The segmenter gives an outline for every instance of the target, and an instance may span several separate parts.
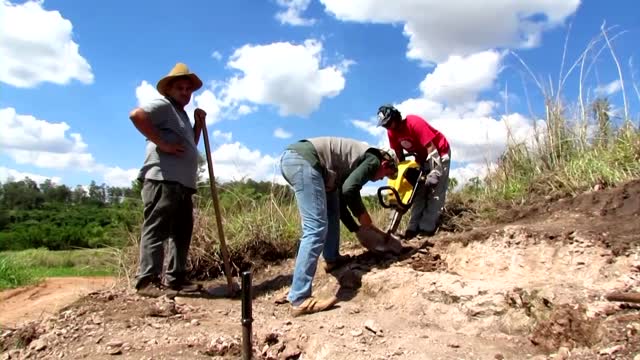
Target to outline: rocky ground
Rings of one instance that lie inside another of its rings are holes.
[[[333,310],[296,318],[290,317],[288,305],[275,302],[289,289],[293,259],[274,265],[254,273],[253,332],[253,353],[257,359],[640,359],[640,303],[607,300],[610,293],[637,293],[640,283],[640,253],[639,246],[640,182],[632,182],[622,187],[587,193],[572,199],[513,209],[509,223],[486,226],[462,233],[442,233],[428,239],[417,239],[407,244],[406,254],[398,257],[376,257],[357,248],[349,249],[357,257],[354,262],[331,275],[319,268],[313,290],[319,294],[337,293],[341,300]],[[224,278],[205,284],[212,290],[209,296],[150,299],[138,297],[125,286],[95,291],[49,317],[2,328],[0,335],[1,359],[39,358],[68,359],[83,358],[172,359],[241,358],[241,301],[215,295],[224,291]]]

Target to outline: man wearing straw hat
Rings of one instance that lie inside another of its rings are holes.
[[[199,286],[190,282],[186,277],[186,267],[193,227],[193,212],[192,195],[196,192],[199,153],[197,147],[206,114],[202,109],[196,109],[194,113],[195,123],[193,127],[184,108],[191,100],[192,93],[202,87],[203,82],[182,63],[177,63],[166,76],[159,80],[156,87],[163,98],[155,99],[134,109],[130,114],[130,119],[138,130],[146,139],[146,152],[144,162],[138,174],[138,180],[142,182],[143,220],[141,232],[139,263],[135,287],[140,295],[154,297],[160,296],[168,289],[187,292],[199,290]],[[164,284],[161,280],[164,256],[164,243],[170,236],[170,257]]]

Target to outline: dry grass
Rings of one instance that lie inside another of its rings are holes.
[[[565,53],[557,87],[536,77],[525,62],[517,54],[512,53],[531,77],[545,99],[544,126],[535,128],[535,134],[527,139],[516,139],[508,128],[509,137],[507,147],[495,166],[482,181],[467,185],[457,196],[451,197],[453,203],[471,205],[469,211],[481,216],[492,213],[488,210],[506,202],[513,204],[522,204],[540,197],[551,199],[576,195],[597,185],[604,187],[617,185],[640,176],[640,133],[630,117],[625,89],[622,87],[623,106],[621,118],[612,111],[612,106],[606,97],[585,98],[585,79],[601,54],[609,52],[616,67],[620,83],[624,84],[620,65],[611,42],[625,32],[620,32],[611,36],[603,24],[601,33],[590,42],[571,67],[563,74]],[[570,75],[575,69],[579,69],[578,98],[574,105],[563,98],[563,90]]]

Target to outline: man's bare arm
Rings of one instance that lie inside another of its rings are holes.
[[[142,108],[136,108],[131,112],[129,117],[138,131],[155,144],[158,148],[160,150],[167,153],[177,155],[181,154],[184,150],[182,144],[168,144],[161,139],[160,136],[151,122],[147,113]]]

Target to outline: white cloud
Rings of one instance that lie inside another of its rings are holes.
[[[451,104],[458,104],[476,100],[477,95],[482,91],[490,88],[497,77],[501,56],[498,52],[491,50],[477,53],[464,57],[454,55],[449,57],[445,62],[438,64],[433,72],[427,75],[420,85],[420,88],[425,96],[435,101],[444,102]]]
[[[0,7],[0,52],[3,60],[0,69],[0,81],[16,87],[27,88],[33,87],[45,82],[63,85],[67,84],[74,79],[86,84],[93,84],[94,78],[91,67],[87,61],[79,52],[79,46],[72,38],[72,23],[66,19],[57,11],[43,9],[43,1],[28,1],[21,4],[15,4],[6,0],[2,0]]]
[[[37,119],[30,115],[19,115],[13,107],[0,109],[0,147],[6,149],[44,151],[56,153],[77,152],[84,152],[87,148],[87,144],[83,142],[81,135],[77,133],[66,134],[70,127],[66,122],[56,123],[50,123],[46,121]]]
[[[0,149],[18,164],[25,165],[33,165],[40,168],[63,170],[73,169],[103,176],[105,184],[116,186],[129,186],[137,173],[138,169],[131,169],[125,170],[118,167],[111,167],[98,163],[94,157],[88,150],[88,146],[83,140],[79,133],[69,133],[70,126],[64,122],[54,123],[38,119],[31,115],[18,114],[14,108],[1,108],[0,113]],[[10,174],[19,178],[21,173],[3,167],[0,171],[0,176]],[[28,174],[33,178],[42,178],[42,175]]]
[[[512,136],[514,141],[524,141],[528,139],[533,139],[536,129],[533,122],[520,114],[515,113],[496,118],[486,111],[491,107],[485,102],[467,104],[469,107],[445,108],[442,113],[435,116],[429,117],[422,113],[420,107],[414,108],[403,103],[397,106],[405,114],[415,114],[421,116],[434,127],[445,135],[452,148],[452,158],[461,162],[476,162],[491,161],[501,155],[508,142],[508,135]],[[544,127],[543,121],[536,124],[539,130]],[[420,104],[420,102],[412,99],[409,104]]]
[[[300,44],[281,42],[262,45],[247,44],[235,50],[227,64],[228,68],[238,70],[237,74],[224,81],[214,81],[194,96],[185,109],[193,122],[193,110],[198,106],[207,112],[207,124],[212,124],[223,119],[234,119],[257,111],[259,105],[271,105],[277,107],[281,116],[296,115],[305,117],[319,108],[323,99],[337,96],[346,87],[344,75],[355,62],[349,59],[342,59],[334,65],[324,65],[328,61],[322,56],[323,48],[321,41],[310,39]],[[144,79],[135,90],[139,105],[161,96],[152,85]]]
[[[520,114],[515,113],[497,118],[492,115],[495,103],[487,101],[473,102],[453,107],[444,107],[428,99],[412,98],[395,105],[404,116],[411,114],[420,116],[439,131],[445,135],[452,149],[452,156],[456,161],[469,162],[480,162],[494,159],[500,155],[506,146],[510,135],[514,141],[523,141],[533,139],[534,134],[544,128],[544,122],[540,121],[536,124],[536,129],[533,122]],[[378,146],[389,146],[386,130],[377,126],[376,119],[366,120],[353,120],[352,124],[375,138]]]
[[[232,139],[232,132],[223,132],[219,130],[214,130],[212,134],[214,140],[220,140],[224,142],[230,142]]]
[[[30,173],[28,172],[23,172],[5,167],[0,166],[0,182],[6,182],[10,177],[15,181],[20,181],[27,177],[33,180],[39,184],[43,182],[47,179],[51,179],[52,183],[60,184],[62,180],[60,176],[48,176]]]
[[[276,138],[285,139],[289,138],[293,135],[289,132],[288,132],[281,128],[276,128],[278,129],[275,129],[273,134]]]
[[[12,150],[10,149],[5,151],[18,164],[30,164],[42,168],[59,169],[59,170],[72,168],[92,172],[96,167],[96,162],[92,154],[88,153],[78,153],[74,152],[64,153],[57,153],[41,151],[21,150]]]
[[[495,163],[485,163],[479,162],[477,163],[469,163],[463,166],[451,169],[450,168],[449,177],[451,179],[455,178],[457,182],[457,186],[453,190],[458,190],[468,183],[470,179],[477,178],[482,179],[497,167]]]
[[[219,51],[214,51],[211,55],[212,58],[216,60],[221,60],[223,56],[222,55]]]
[[[407,57],[427,63],[442,62],[452,55],[464,56],[490,48],[503,47],[530,47],[537,46],[542,32],[562,24],[565,19],[577,10],[581,0],[522,0],[518,1],[506,0],[456,0],[444,2],[437,0],[400,0],[391,2],[382,0],[319,0],[325,7],[325,11],[340,20],[365,23],[404,24],[403,32],[409,39]]]
[[[618,92],[622,89],[622,86],[620,80],[616,80],[604,85],[597,86],[594,91],[595,91],[596,95],[601,96],[610,96]]]
[[[140,106],[149,102],[153,100],[162,98],[162,96],[157,90],[154,85],[151,84],[144,79],[139,86],[135,88],[135,93],[137,101],[137,105]]]
[[[242,75],[231,78],[223,92],[223,99],[232,104],[238,104],[246,101],[261,105],[274,105],[278,107],[280,116],[294,115],[305,116],[318,109],[323,99],[337,96],[345,87],[344,73],[348,67],[348,61],[335,65],[321,67],[322,60],[321,55],[323,48],[321,42],[314,40],[307,40],[302,44],[294,44],[287,42],[279,42],[266,45],[245,45],[235,51],[227,65],[231,68],[242,71]]]
[[[487,161],[491,162],[501,155],[509,140],[522,141],[534,138],[536,131],[544,128],[544,122],[535,122],[517,113],[499,117],[494,114],[498,104],[494,101],[478,100],[478,96],[481,91],[492,87],[501,65],[502,56],[494,51],[486,51],[464,57],[453,56],[437,66],[434,71],[425,77],[420,86],[423,92],[421,97],[407,99],[395,105],[404,117],[410,114],[419,115],[435,128],[445,135],[451,146],[453,159],[457,162],[481,163]],[[383,128],[376,126],[375,119],[351,121],[353,125],[367,132],[378,140],[378,144],[382,146],[388,145],[387,135]]]
[[[287,24],[297,26],[307,26],[312,25],[316,22],[315,19],[303,18],[302,13],[306,11],[306,10],[310,4],[311,0],[276,0],[278,6],[285,9],[276,13],[275,18],[280,21],[281,24]]]
[[[225,181],[240,180],[250,178],[257,181],[275,181],[281,184],[283,180],[279,170],[279,157],[275,157],[268,154],[263,154],[258,150],[253,150],[237,141],[236,142],[223,144],[217,148],[212,152],[212,156],[214,164],[215,177],[221,181]]]
[[[206,120],[207,125],[213,124],[221,120],[221,115],[222,109],[224,105],[220,99],[215,95],[213,91],[209,89],[206,89],[197,95],[196,94],[195,99],[192,99],[188,106],[188,111],[186,107],[185,109],[191,118],[193,118],[193,113],[196,107],[199,107],[207,113]]]
[[[51,123],[44,120],[40,120],[31,115],[18,114],[14,108],[2,108],[0,112],[0,146],[6,154],[13,158],[18,164],[31,164],[44,168],[64,169],[72,167],[90,170],[96,165],[93,156],[87,152],[88,145],[82,140],[82,136],[77,133],[66,133],[71,128],[65,122],[57,123]]]
[[[120,187],[130,187],[133,180],[135,180],[138,174],[139,169],[123,169],[117,166],[115,167],[108,168],[104,171],[103,178],[105,183],[109,186]]]

